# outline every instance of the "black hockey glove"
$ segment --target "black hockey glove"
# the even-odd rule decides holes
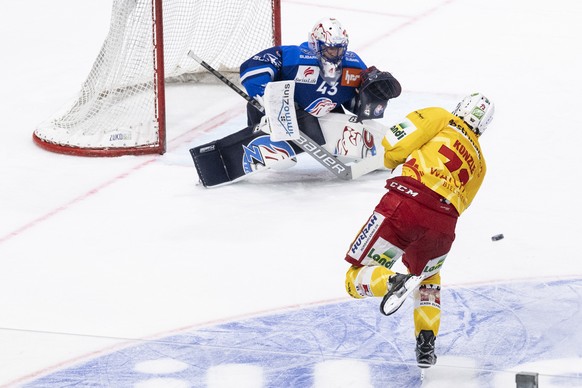
[[[382,118],[387,105],[388,100],[398,97],[401,93],[401,84],[388,72],[383,72],[379,70],[374,66],[372,66],[361,72],[360,76],[361,82],[359,88],[359,101],[357,107],[357,120],[360,121],[367,119],[375,119]]]

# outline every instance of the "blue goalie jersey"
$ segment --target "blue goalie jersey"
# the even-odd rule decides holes
[[[341,109],[341,105],[349,109],[349,104],[356,95],[356,89],[360,84],[360,73],[367,67],[357,54],[347,51],[342,61],[342,71],[341,78],[333,85],[328,84],[320,75],[320,69],[317,57],[309,49],[306,41],[299,46],[278,46],[267,49],[260,52],[241,64],[240,71],[241,82],[250,96],[263,96],[266,83],[273,81],[290,80],[295,80],[295,101],[298,106],[315,117],[320,117],[336,109]]]

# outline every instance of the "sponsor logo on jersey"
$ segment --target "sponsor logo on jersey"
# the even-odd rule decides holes
[[[375,211],[360,232],[354,241],[348,253],[350,256],[359,261],[368,243],[374,235],[382,223],[385,217]]]
[[[389,128],[387,132],[385,137],[389,144],[393,146],[394,145],[415,131],[418,128],[408,119],[404,119],[406,120]]]
[[[344,68],[342,71],[341,84],[343,86],[354,87],[358,87],[360,84],[360,77],[361,69],[348,68]]]
[[[245,174],[253,172],[261,168],[267,168],[281,160],[288,159],[296,156],[293,148],[285,141],[272,142],[269,135],[265,135],[253,139],[247,146],[243,145],[243,153],[242,164]]]
[[[345,54],[344,59],[345,60],[349,62],[354,62],[361,63],[361,60],[357,57],[355,53],[351,51],[347,51]]]
[[[421,181],[425,173],[421,170],[419,165],[417,162],[416,158],[412,158],[408,160],[403,164],[403,171],[405,171],[408,173],[405,175],[411,174],[417,179],[415,180]]]
[[[271,53],[266,53],[262,55],[255,55],[252,59],[257,61],[269,63],[278,68],[280,68],[282,64],[281,62],[281,58]]]
[[[472,138],[466,130],[462,125],[458,124],[452,119],[450,119],[448,124],[449,126],[459,132],[470,142],[474,149],[477,154],[478,159],[481,159],[481,151],[478,145],[474,142]]]
[[[315,100],[305,108],[305,111],[316,117],[320,117],[325,115],[334,109],[338,105],[330,99],[325,97],[320,97]]]
[[[294,80],[296,83],[309,84],[316,84],[319,76],[319,71],[320,71],[319,67],[315,66],[307,66],[301,65],[303,66],[299,66]]]

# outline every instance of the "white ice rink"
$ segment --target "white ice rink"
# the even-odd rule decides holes
[[[0,386],[61,387],[355,387],[514,387],[516,371],[540,372],[540,387],[582,387],[582,263],[580,252],[579,148],[582,141],[579,94],[582,89],[582,2],[574,0],[472,0],[282,1],[283,44],[301,44],[315,20],[325,16],[337,17],[350,32],[350,47],[368,64],[393,73],[403,85],[403,95],[391,102],[383,122],[391,124],[413,109],[436,105],[451,109],[464,94],[480,90],[496,103],[496,117],[481,141],[489,172],[472,206],[461,217],[454,246],[443,268],[443,320],[437,346],[439,361],[421,383],[414,359],[411,302],[389,319],[378,314],[378,301],[351,301],[344,290],[345,250],[383,193],[387,172],[377,172],[350,182],[340,181],[303,153],[297,166],[287,171],[257,174],[246,182],[209,190],[200,186],[187,149],[244,127],[244,100],[223,84],[168,87],[168,151],[165,155],[85,158],[54,154],[38,148],[31,139],[34,128],[73,98],[84,81],[109,28],[111,0],[3,1],[0,105],[3,137],[0,154]],[[491,236],[501,232],[506,238],[492,243]]]

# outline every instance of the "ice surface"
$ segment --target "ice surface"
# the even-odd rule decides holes
[[[208,377],[222,365],[231,366],[251,386],[331,386],[349,369],[357,379],[356,387],[421,384],[413,358],[412,311],[404,309],[393,317],[381,317],[376,301],[349,301],[343,288],[345,250],[383,192],[384,172],[371,174],[352,182],[340,181],[304,154],[295,168],[281,172],[265,172],[239,184],[208,190],[200,186],[187,149],[243,127],[244,101],[224,85],[179,86],[168,89],[169,146],[166,155],[94,159],[52,154],[32,144],[33,129],[73,97],[85,79],[109,27],[110,2],[32,0],[3,4],[5,20],[0,26],[4,41],[0,98],[4,138],[0,145],[0,312],[0,385],[61,386],[71,383],[102,386],[201,386],[205,381],[224,385],[224,380]],[[423,386],[515,386],[515,373],[522,370],[541,373],[540,386],[582,386],[579,321],[582,263],[578,256],[578,221],[582,215],[578,198],[577,146],[582,138],[577,118],[582,62],[578,41],[582,33],[582,4],[574,0],[540,1],[392,0],[378,3],[283,1],[283,44],[300,43],[318,17],[337,16],[350,31],[350,46],[369,64],[392,72],[404,86],[403,95],[390,103],[384,122],[392,123],[410,110],[435,104],[452,109],[459,97],[479,89],[497,104],[496,118],[481,141],[489,172],[478,197],[459,222],[456,241],[443,269],[443,320],[438,345],[439,365],[427,371]],[[506,238],[493,243],[490,237],[501,232]]]

